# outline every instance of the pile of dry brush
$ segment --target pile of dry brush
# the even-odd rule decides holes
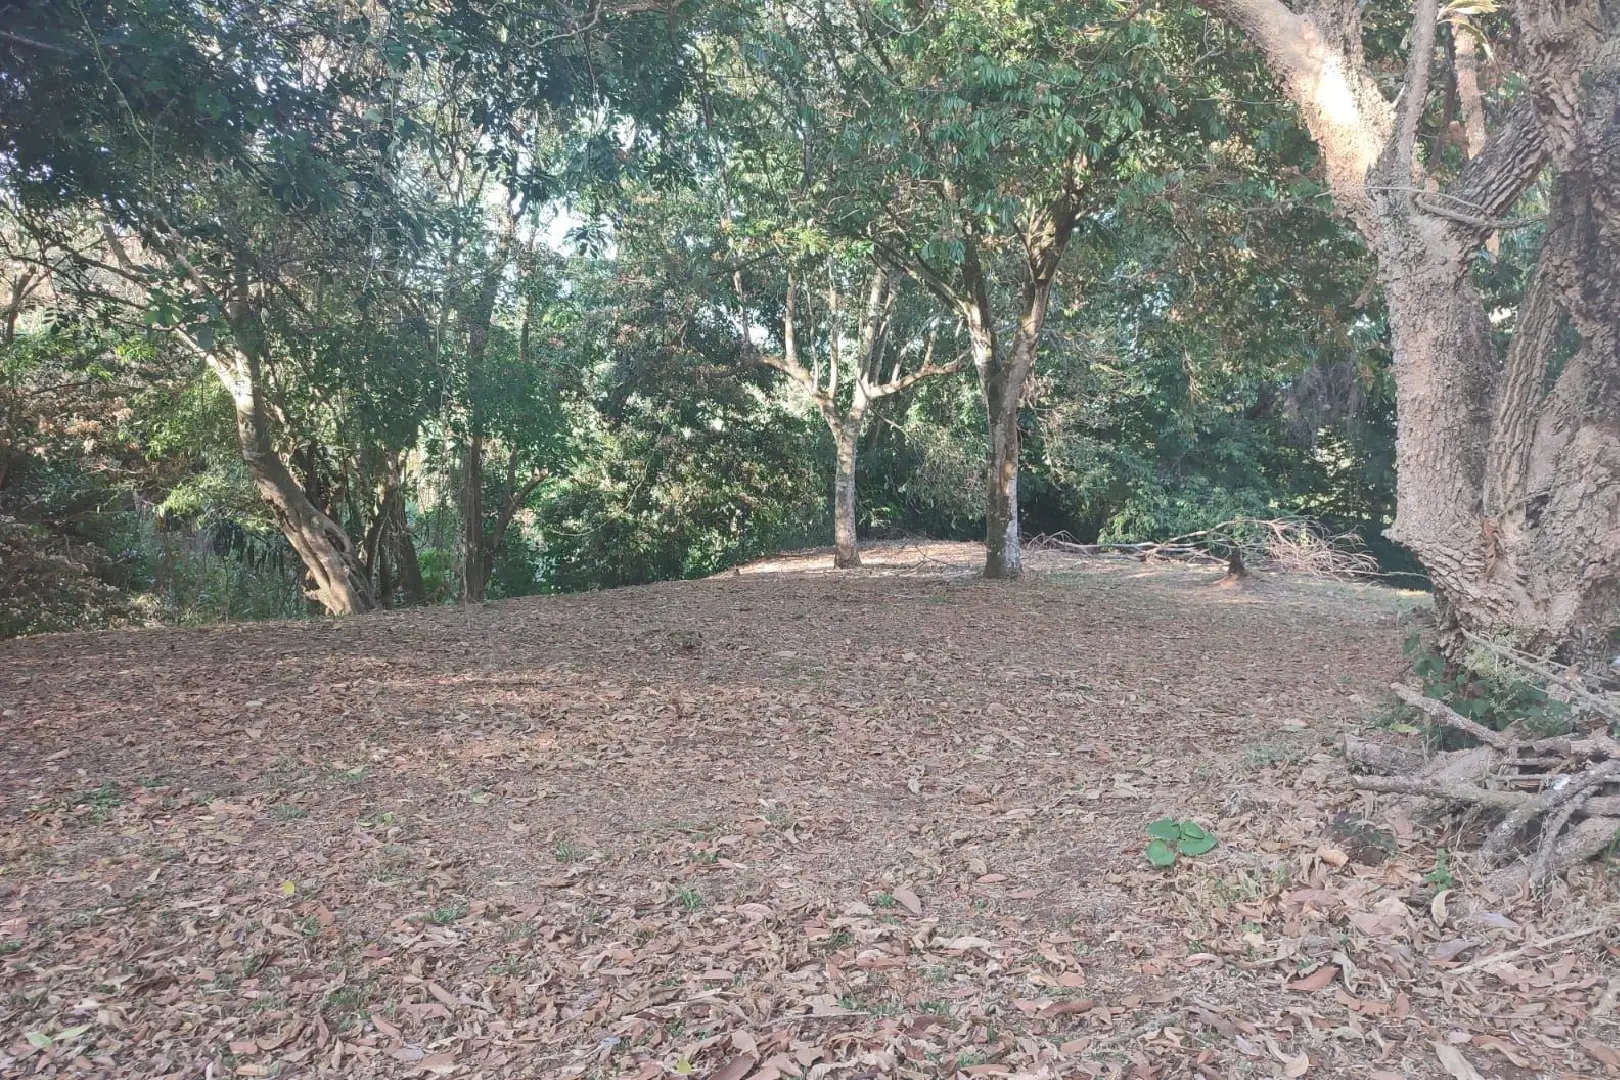
[[[1032,538],[1029,547],[1091,555],[1106,554],[1123,555],[1144,561],[1167,560],[1225,562],[1229,577],[1242,577],[1251,565],[1263,565],[1280,571],[1333,577],[1362,578],[1378,576],[1381,570],[1356,533],[1333,533],[1315,520],[1302,517],[1256,518],[1242,517],[1227,520],[1211,527],[1161,541],[1081,544],[1065,533]]]
[[[1409,685],[1393,684],[1395,696],[1432,722],[1470,737],[1477,745],[1436,755],[1347,735],[1344,748],[1351,763],[1379,775],[1357,775],[1353,782],[1362,790],[1415,796],[1442,810],[1462,808],[1489,826],[1480,853],[1497,868],[1487,885],[1497,894],[1513,893],[1527,884],[1539,887],[1564,870],[1611,849],[1620,838],[1620,739],[1620,699],[1592,686],[1579,673],[1560,671],[1544,662],[1473,634],[1468,637],[1479,649],[1540,683],[1549,695],[1570,707],[1571,731],[1566,734],[1539,738],[1518,720],[1499,731],[1481,725]]]

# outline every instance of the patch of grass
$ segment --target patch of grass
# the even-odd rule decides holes
[[[558,840],[553,847],[553,855],[558,862],[567,864],[582,860],[586,853],[584,849],[564,840]]]
[[[689,914],[694,913],[702,909],[705,903],[703,895],[697,889],[690,887],[684,887],[675,893],[675,901],[680,908]]]
[[[847,929],[841,928],[834,931],[820,943],[826,951],[833,952],[847,948],[855,943],[855,936]]]
[[[308,817],[308,812],[305,808],[292,804],[279,804],[271,808],[271,817],[278,821],[291,821]]]
[[[952,1015],[951,1007],[948,1002],[941,1000],[930,1000],[919,1003],[919,1013],[948,1017]]]
[[[893,909],[897,904],[896,899],[892,892],[884,892],[877,895],[874,901],[876,907],[880,909]]]
[[[73,807],[88,806],[90,819],[99,823],[106,820],[112,811],[124,802],[122,793],[118,786],[110,781],[104,781],[98,787],[74,796],[72,803]]]
[[[329,992],[322,1001],[322,1010],[330,1014],[345,1015],[364,1015],[368,1011],[366,1007],[369,996],[364,986],[346,985]]]
[[[1301,760],[1303,755],[1299,748],[1272,744],[1263,744],[1249,748],[1243,755],[1242,760],[1245,765],[1254,768],[1293,764]]]
[[[428,920],[436,925],[447,926],[452,924],[465,917],[470,912],[470,907],[466,902],[458,902],[438,907],[428,913]]]
[[[258,950],[248,954],[243,960],[241,965],[242,977],[247,978],[253,977],[263,970],[274,954],[269,950]]]
[[[0,956],[10,955],[21,951],[24,945],[23,941],[17,940],[0,941]]]
[[[319,938],[322,929],[318,916],[311,915],[294,921],[294,927],[304,936],[308,938]]]

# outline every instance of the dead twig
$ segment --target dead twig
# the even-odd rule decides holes
[[[1477,740],[1510,755],[1515,752],[1519,744],[1508,736],[1485,727],[1460,715],[1438,700],[1427,697],[1411,686],[1396,683],[1391,685],[1391,689],[1400,700],[1442,725],[1464,733]]]

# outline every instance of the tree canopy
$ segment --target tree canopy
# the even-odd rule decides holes
[[[1460,627],[1534,626],[1546,648],[1591,647],[1611,626],[1613,577],[1545,537],[1577,535],[1609,505],[1593,473],[1614,451],[1601,423],[1615,367],[1604,298],[1556,279],[1547,252],[1604,265],[1576,222],[1602,199],[1602,92],[1548,73],[1603,69],[1613,19],[1488,6],[1250,2],[834,2],[296,5],[9,2],[0,43],[0,196],[5,315],[0,354],[0,526],[17,550],[54,548],[83,588],[46,615],[8,615],[8,632],[119,620],[370,609],[703,575],[781,547],[835,541],[839,566],[858,566],[860,536],[985,536],[988,576],[1018,576],[1021,531],[1116,543],[1166,539],[1237,518],[1308,517],[1361,536],[1391,572],[1432,574]],[[1462,334],[1474,397],[1448,403],[1424,359]],[[1422,287],[1458,280],[1483,321],[1444,326]],[[1296,54],[1306,40],[1347,74],[1329,86]],[[1441,465],[1474,495],[1437,494],[1426,463]]]

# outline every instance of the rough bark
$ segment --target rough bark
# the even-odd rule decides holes
[[[834,564],[836,569],[853,569],[861,566],[856,527],[856,462],[861,423],[861,417],[854,415],[834,429],[836,466],[834,488]]]
[[[1414,153],[1427,88],[1438,4],[1419,0],[1404,88],[1394,102],[1384,99],[1360,58],[1359,6],[1352,0],[1323,0],[1292,11],[1277,0],[1202,0],[1254,41],[1321,147],[1334,198],[1374,250],[1389,306],[1397,396],[1397,515],[1389,534],[1417,554],[1433,580],[1448,648],[1460,648],[1463,630],[1512,633],[1523,647],[1571,660],[1603,661],[1620,611],[1620,169],[1620,86],[1616,9],[1593,0],[1527,0],[1515,7],[1530,93],[1497,132],[1469,162],[1445,191],[1433,191]],[[1468,271],[1482,242],[1506,224],[1499,219],[1550,160],[1559,174],[1538,270],[1517,314],[1514,337],[1505,358],[1493,347],[1489,318]]]

